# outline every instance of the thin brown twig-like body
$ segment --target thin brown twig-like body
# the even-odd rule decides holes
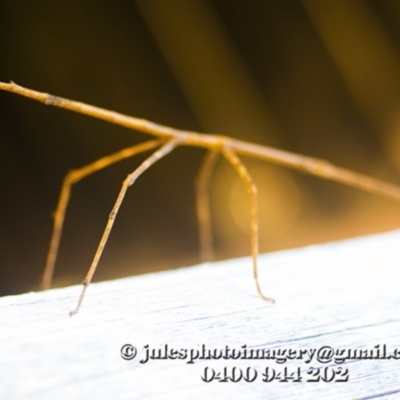
[[[177,146],[190,146],[208,149],[209,153],[204,162],[197,180],[197,210],[200,227],[200,242],[203,256],[208,257],[212,255],[212,238],[209,206],[207,196],[209,182],[217,154],[221,153],[233,167],[245,184],[249,193],[251,217],[251,250],[253,262],[253,274],[258,292],[263,299],[273,301],[262,293],[258,280],[257,269],[258,240],[257,189],[250,175],[237,155],[242,155],[257,158],[304,172],[325,179],[334,181],[400,201],[400,187],[350,170],[335,166],[324,160],[296,154],[223,136],[176,129],[79,102],[24,88],[12,82],[8,83],[0,82],[0,89],[18,94],[51,105],[104,120],[108,122],[155,136],[159,139],[150,141],[120,151],[72,172],[65,178],[55,216],[54,229],[46,266],[42,279],[42,287],[50,287],[64,219],[72,185],[87,176],[127,157],[158,147],[160,147],[131,174],[125,180],[110,216],[92,263],[83,282],[83,288],[76,309],[69,314],[74,315],[79,309],[88,286],[92,278],[113,225],[114,221],[127,189],[142,173],[158,160],[166,155]]]

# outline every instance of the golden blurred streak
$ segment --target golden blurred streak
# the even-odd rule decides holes
[[[383,26],[372,10],[369,4],[361,0],[302,0],[303,4],[310,18],[342,76],[359,109],[370,122],[378,129],[387,134],[399,109],[400,99],[400,64],[399,55],[389,38]]]
[[[260,241],[266,240],[272,237],[276,237],[281,236],[294,226],[297,219],[300,207],[300,191],[297,184],[285,170],[276,169],[272,169],[267,166],[259,166],[252,169],[252,177],[257,183],[260,211],[259,209]],[[249,212],[242,212],[249,209],[249,200],[241,182],[237,179],[235,183],[231,188],[229,196],[229,206],[234,220],[237,226],[245,233],[250,234],[250,225]]]
[[[201,125],[206,131],[239,136],[247,140],[263,143],[267,139],[270,144],[278,145],[277,133],[278,128],[262,95],[248,72],[245,64],[236,51],[211,3],[199,1],[176,1],[138,0],[137,4],[165,58],[191,105]]]
[[[163,1],[137,0],[137,4],[170,68],[188,100],[200,124],[205,131],[237,136],[249,141],[279,146],[279,130],[266,102],[249,73],[244,62],[237,52],[215,10],[210,2],[177,0]],[[234,223],[235,213],[231,213],[225,221],[221,221],[220,212],[213,213],[214,227],[217,231],[216,240],[230,241],[229,248],[235,247],[240,253],[247,254],[249,245]],[[211,191],[211,205],[217,208],[226,207],[226,199],[236,182],[243,185],[239,178],[230,179],[232,172],[229,168],[224,168],[216,173],[224,178],[219,179],[218,191]],[[238,200],[235,209],[246,220],[249,210],[248,200],[243,204]],[[279,191],[279,187],[269,186],[270,191]]]
[[[305,200],[304,195],[297,184],[286,170],[265,164],[260,164],[253,160],[249,160],[246,164],[251,175],[257,186],[259,210],[258,214],[259,220],[259,228],[260,252],[264,252],[274,248],[286,248],[288,236],[297,234],[302,222],[301,209]],[[222,165],[216,171],[213,183],[215,197],[219,200],[212,203],[214,226],[219,242],[218,250],[226,257],[241,256],[249,254],[250,214],[250,206],[248,193],[245,186],[228,165]]]

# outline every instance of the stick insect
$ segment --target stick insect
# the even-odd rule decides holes
[[[208,199],[208,187],[217,158],[221,154],[233,168],[247,187],[250,203],[250,237],[253,275],[257,291],[261,298],[267,301],[274,302],[272,298],[268,297],[262,292],[258,277],[257,261],[258,253],[258,243],[257,188],[250,174],[240,159],[239,155],[257,158],[307,173],[325,179],[335,181],[353,187],[400,201],[400,187],[373,178],[353,171],[336,166],[324,160],[296,154],[219,135],[201,133],[177,129],[79,102],[22,87],[13,82],[7,83],[0,82],[0,89],[21,95],[44,103],[44,104],[63,108],[154,136],[154,139],[121,150],[68,173],[63,182],[57,207],[54,216],[54,225],[46,262],[41,281],[41,289],[48,289],[51,284],[67,208],[73,185],[88,176],[117,162],[147,151],[154,150],[123,182],[113,207],[109,215],[107,223],[92,262],[83,281],[83,286],[75,308],[70,313],[71,317],[79,311],[87,289],[95,272],[119,210],[128,189],[148,168],[179,146],[192,146],[206,149],[207,153],[200,168],[196,182],[196,205],[199,228],[200,248],[203,261],[213,259],[211,221]]]

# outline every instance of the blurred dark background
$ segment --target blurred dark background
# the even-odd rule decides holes
[[[400,184],[400,2],[396,0],[213,0],[147,0],[106,2],[73,0],[62,2],[21,0],[17,2],[0,2],[0,81],[12,81],[30,88],[82,101],[178,128],[224,134],[240,139],[327,159],[336,164]],[[146,139],[145,135],[63,110],[56,109],[3,91],[0,96],[0,296],[35,289],[44,264],[52,226],[51,214],[56,204],[62,180],[68,170],[81,166],[107,154]],[[129,191],[94,280],[101,280],[199,263],[193,182],[205,151],[193,148],[179,148],[145,173]],[[400,204],[359,191],[245,158],[245,162],[257,183],[260,193],[261,253],[383,231],[400,227]],[[55,275],[55,286],[78,283],[83,279],[122,181],[145,157],[138,156],[92,176],[74,186]],[[212,182],[211,200],[218,259],[248,255],[250,251],[248,232],[249,213],[245,187],[228,165],[220,160]]]

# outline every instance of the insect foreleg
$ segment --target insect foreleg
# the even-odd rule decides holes
[[[83,300],[86,290],[92,279],[105,246],[116,218],[118,212],[122,203],[128,188],[135,182],[138,177],[157,161],[164,157],[173,150],[176,146],[180,144],[180,139],[172,139],[163,145],[163,146],[153,153],[145,160],[123,181],[122,186],[108,219],[106,226],[99,244],[90,267],[83,281],[83,287],[80,296],[79,296],[76,308],[70,312],[71,316],[77,313]]]
[[[152,140],[140,144],[129,147],[99,159],[78,169],[73,170],[68,173],[64,179],[61,190],[56,210],[54,216],[53,230],[45,266],[40,283],[40,289],[45,290],[50,288],[62,233],[67,207],[70,199],[72,186],[76,183],[88,176],[98,171],[122,160],[152,149],[162,144],[163,140]]]

